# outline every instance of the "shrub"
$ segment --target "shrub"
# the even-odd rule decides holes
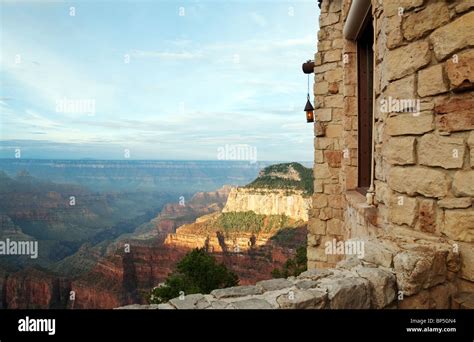
[[[303,246],[298,248],[296,254],[294,258],[289,258],[285,263],[281,269],[275,268],[272,272],[273,278],[286,278],[290,276],[297,276],[303,272],[307,270],[307,258],[306,254],[307,252],[306,247]]]
[[[269,166],[262,170],[261,174],[254,181],[244,187],[248,188],[259,189],[257,188],[278,189],[299,190],[303,190],[306,195],[311,195],[313,192],[313,170],[298,163],[294,162],[292,163],[286,163],[273,165]],[[298,172],[301,180],[299,181],[278,177],[271,174],[276,173],[286,173],[290,167],[291,167]]]
[[[150,303],[162,303],[179,296],[182,290],[187,296],[188,294],[199,293],[208,294],[214,289],[234,286],[238,285],[239,280],[236,274],[227,269],[225,265],[217,263],[214,257],[208,254],[204,248],[196,248],[184,256],[178,263],[176,269],[166,280],[164,285],[153,289],[150,298]]]

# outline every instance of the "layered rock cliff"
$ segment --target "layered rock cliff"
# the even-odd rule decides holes
[[[193,222],[196,219],[201,216],[222,210],[227,200],[229,194],[232,188],[231,186],[224,186],[216,191],[206,192],[198,192],[189,200],[183,197],[179,198],[176,203],[169,203],[165,205],[158,216],[137,229],[135,236],[142,235],[166,234],[175,232],[176,228],[184,224]]]
[[[257,214],[270,215],[284,215],[299,220],[308,221],[308,211],[311,206],[311,198],[304,195],[304,191],[298,190],[291,191],[285,190],[267,189],[233,188],[230,192],[227,202],[222,212],[239,212],[252,211]]]
[[[271,273],[273,269],[281,267],[287,259],[294,256],[298,247],[306,244],[306,222],[291,219],[282,227],[267,228],[270,220],[264,222],[265,227],[259,231],[229,230],[222,223],[223,214],[216,213],[199,219],[194,223],[185,225],[177,229],[176,234],[169,234],[163,245],[173,250],[190,250],[203,247],[219,261],[224,264],[239,276],[240,284],[253,284],[258,281],[271,278]]]
[[[65,278],[52,275],[48,272],[33,268],[29,268],[9,275],[3,273],[1,282],[2,288],[1,292],[3,308],[16,309],[37,309],[64,308],[67,302],[70,288],[70,282]]]
[[[289,220],[289,228],[280,231],[274,230],[258,232],[225,232],[218,226],[221,214],[218,212],[198,218],[195,222],[180,226],[175,233],[168,234],[162,243],[156,237],[151,239],[131,239],[114,245],[117,249],[98,261],[92,271],[84,274],[71,282],[71,290],[75,292],[75,302],[69,304],[69,308],[111,308],[134,303],[147,303],[149,293],[153,287],[163,282],[174,269],[177,262],[193,249],[205,247],[219,262],[224,264],[238,275],[241,284],[253,284],[258,281],[271,278],[271,273],[274,268],[281,267],[288,258],[295,255],[297,247],[306,244],[306,223],[299,221]],[[129,244],[129,252],[124,251],[124,244]]]
[[[298,163],[283,163],[269,166],[261,170],[257,178],[252,182],[244,187],[234,188],[231,190],[223,212],[241,212],[252,211],[257,214],[268,215],[284,215],[297,220],[308,221],[308,211],[311,206],[311,200],[310,196],[313,191],[312,185],[313,183],[312,171]]]

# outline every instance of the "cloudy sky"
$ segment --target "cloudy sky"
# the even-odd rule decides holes
[[[302,61],[313,58],[316,46],[317,18],[319,14],[316,1],[188,1],[175,1],[1,2],[0,105],[0,157],[14,157],[14,150],[20,147],[23,158],[88,158],[121,159],[128,148],[131,159],[216,159],[219,148],[226,145],[245,144],[257,149],[258,160],[312,161],[312,124],[306,124],[303,110],[306,99],[307,77],[301,70]]]

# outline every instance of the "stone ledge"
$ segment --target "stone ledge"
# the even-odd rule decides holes
[[[377,225],[377,207],[367,204],[367,200],[365,196],[355,190],[348,190],[345,194],[346,201],[348,206],[353,208],[369,223],[375,226]]]

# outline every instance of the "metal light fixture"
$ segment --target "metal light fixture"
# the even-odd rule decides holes
[[[305,74],[310,74],[314,72],[314,70],[315,64],[313,60],[307,60],[306,62],[302,64],[302,69]]]
[[[308,84],[307,101],[304,110],[306,112],[306,116],[307,122],[308,123],[314,122],[314,109],[312,105],[310,100],[309,89],[309,73],[308,75]]]
[[[306,103],[304,111],[306,112],[306,116],[307,122],[308,123],[314,122],[314,109],[310,101],[310,97],[308,92],[307,99],[307,103]]]

